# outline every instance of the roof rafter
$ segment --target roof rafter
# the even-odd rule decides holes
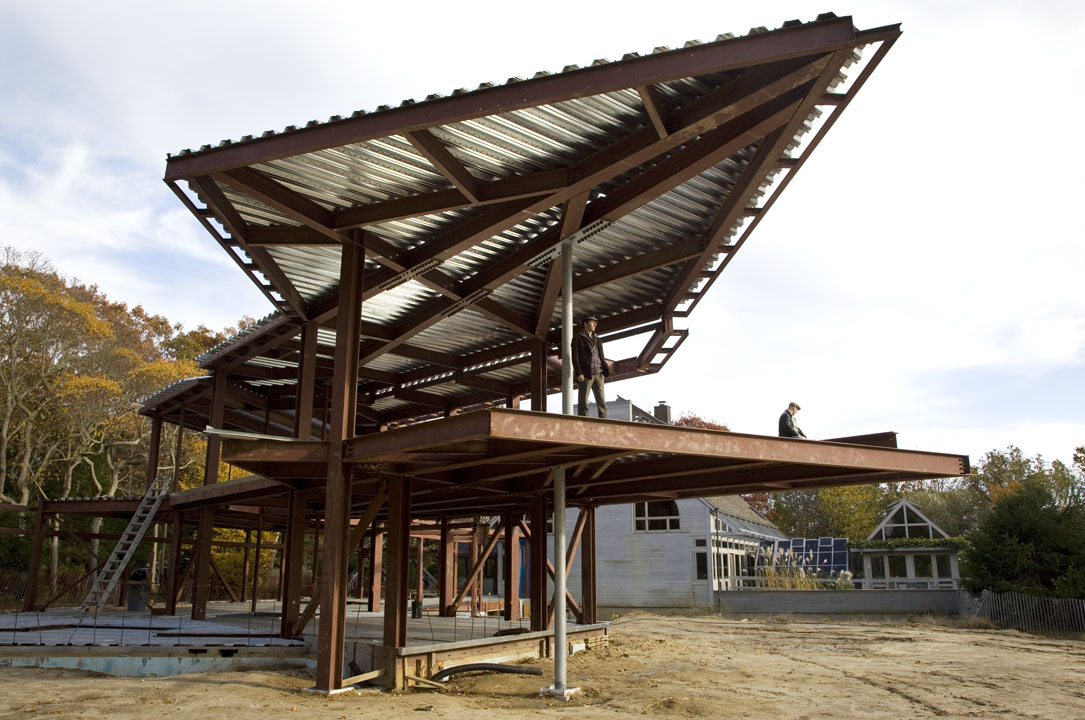
[[[477,182],[464,165],[458,161],[444,145],[428,130],[406,131],[405,136],[412,145],[474,205],[479,201]]]

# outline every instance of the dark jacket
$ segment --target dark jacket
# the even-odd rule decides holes
[[[794,417],[789,411],[785,410],[780,417],[779,422],[779,437],[807,437],[795,423]]]
[[[601,374],[609,377],[609,368],[603,352],[603,344],[596,333],[590,338],[585,332],[581,331],[574,336],[571,347],[572,351],[573,371],[574,379],[582,375],[586,377],[591,376],[591,345],[595,343],[601,362]]]

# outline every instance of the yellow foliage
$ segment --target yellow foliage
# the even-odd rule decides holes
[[[130,380],[138,386],[157,389],[167,386],[179,380],[197,375],[200,371],[194,362],[187,360],[158,360],[140,364],[129,373]]]
[[[117,397],[123,393],[123,389],[119,383],[103,375],[79,375],[72,373],[67,373],[61,380],[58,394],[63,397],[74,398],[83,398],[94,393],[103,392]]]

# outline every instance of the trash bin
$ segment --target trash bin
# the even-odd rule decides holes
[[[411,619],[418,619],[422,618],[423,604],[421,600],[413,599],[411,603]]]
[[[137,568],[130,573],[127,588],[127,610],[132,611],[141,611],[145,609],[149,598],[149,591],[148,568],[147,567]]]

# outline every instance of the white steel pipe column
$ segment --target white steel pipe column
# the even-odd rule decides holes
[[[562,287],[561,297],[562,319],[562,345],[561,349],[562,365],[562,414],[573,415],[573,368],[571,344],[573,339],[574,330],[573,307],[573,244],[569,239],[562,243],[561,251]]]
[[[565,467],[559,466],[554,468],[554,500],[553,505],[554,551],[554,641],[553,645],[554,663],[554,686],[544,691],[565,700],[572,691],[566,686],[567,644],[566,621],[566,588]],[[562,276],[562,414],[573,414],[573,377],[571,344],[573,336],[573,280],[572,265],[573,243],[567,239],[561,246]]]

